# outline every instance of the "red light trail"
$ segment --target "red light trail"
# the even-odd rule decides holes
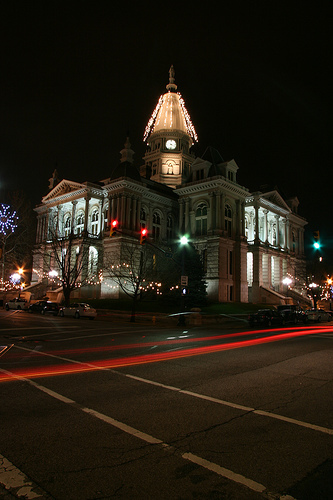
[[[303,327],[299,328],[294,328],[287,332],[283,329],[269,330],[259,330],[225,334],[217,336],[168,340],[153,342],[147,342],[123,345],[80,349],[72,349],[65,351],[54,351],[50,352],[34,351],[29,350],[29,356],[47,356],[56,357],[62,355],[95,353],[108,351],[149,347],[161,345],[180,344],[229,338],[273,332],[275,334],[270,336],[206,346],[187,348],[170,352],[154,353],[124,357],[117,359],[95,360],[88,362],[72,360],[65,360],[59,357],[59,361],[69,361],[58,365],[40,366],[35,368],[11,370],[12,375],[4,370],[0,374],[0,381],[10,381],[17,377],[32,378],[90,372],[97,370],[112,369],[133,365],[137,365],[177,359],[187,357],[252,346],[284,340],[314,334],[332,332],[332,327]],[[7,353],[6,359],[10,358]],[[286,333],[277,333],[282,331]]]

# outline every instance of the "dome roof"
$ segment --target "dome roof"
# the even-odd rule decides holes
[[[169,83],[166,87],[168,92],[160,96],[158,103],[146,127],[144,137],[145,142],[152,133],[163,131],[177,131],[185,133],[191,138],[193,143],[197,142],[198,138],[183,99],[180,93],[176,92],[177,86],[174,82],[174,70],[172,65],[169,71]]]

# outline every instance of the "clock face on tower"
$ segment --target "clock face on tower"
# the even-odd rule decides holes
[[[166,141],[166,148],[170,150],[172,150],[176,148],[176,141],[174,140],[170,140],[170,139]]]

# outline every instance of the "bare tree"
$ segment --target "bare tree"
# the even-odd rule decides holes
[[[58,279],[61,284],[63,291],[65,305],[69,307],[71,294],[77,287],[81,287],[89,282],[93,276],[98,274],[98,260],[97,256],[91,253],[91,245],[94,240],[85,232],[82,234],[74,234],[73,228],[68,234],[63,235],[58,218],[56,215],[49,223],[47,239],[39,250],[42,256],[43,268],[48,269],[53,268],[58,275]]]
[[[117,250],[107,255],[104,260],[103,276],[110,279],[119,286],[126,295],[132,299],[131,322],[135,321],[136,306],[138,298],[141,296],[142,291],[146,286],[151,275],[152,261],[153,260],[152,253],[146,245],[140,245],[136,242],[128,242],[116,248]]]

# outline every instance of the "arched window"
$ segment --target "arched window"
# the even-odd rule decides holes
[[[225,229],[227,236],[231,237],[232,233],[232,213],[231,208],[227,203],[225,206]]]
[[[196,234],[197,236],[206,235],[207,233],[207,206],[204,202],[198,205],[198,206],[195,213],[196,225]]]
[[[145,228],[146,226],[146,213],[144,209],[142,208],[141,207],[140,214],[140,229]]]
[[[99,215],[98,211],[99,210],[95,209],[92,214],[91,221],[91,232],[93,235],[97,235],[98,233]]]
[[[295,233],[296,232],[292,231],[292,252],[296,252],[296,238]]]
[[[154,212],[153,215],[153,219],[152,236],[153,240],[157,241],[158,240],[160,239],[161,227],[161,220],[160,215],[158,212]]]
[[[174,236],[174,224],[173,219],[171,215],[170,214],[167,218],[167,239],[168,241],[172,239]]]
[[[76,232],[79,236],[83,233],[84,227],[84,213],[82,212],[80,212],[77,217],[76,222]]]
[[[65,237],[68,237],[70,235],[71,229],[71,217],[70,215],[66,215],[65,217],[64,226],[64,233]]]
[[[89,249],[89,260],[88,264],[89,274],[92,275],[97,273],[98,267],[98,252],[96,248],[91,246]]]

